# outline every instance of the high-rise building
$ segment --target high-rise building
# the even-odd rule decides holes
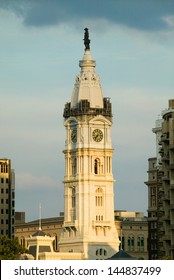
[[[0,159],[0,221],[0,234],[12,238],[14,237],[14,230],[15,210],[15,176],[14,171],[11,167],[11,160],[7,159]]]
[[[161,194],[160,196],[161,188],[161,175],[162,177],[161,168],[161,153],[160,155],[161,149],[161,141],[162,125],[162,121],[163,120],[159,119],[155,121],[155,128],[151,129],[156,135],[156,157],[150,158],[148,160],[148,181],[144,183],[148,186],[148,249],[149,259],[157,259],[159,256],[159,235],[160,235],[159,231],[161,227],[160,223],[160,219],[161,213],[160,214],[161,202]]]
[[[153,243],[152,240],[153,234],[152,230],[154,225],[150,223],[154,222],[156,229],[155,235],[156,241],[156,247],[154,248],[149,247],[151,251],[150,254],[151,259],[153,254],[153,249],[156,250],[157,258],[159,259],[163,259],[167,258],[174,259],[174,100],[169,100],[169,105],[168,109],[164,110],[162,114],[161,126],[153,130],[157,136],[157,157],[153,159],[149,159],[149,169],[148,171],[149,175],[148,180],[146,183],[148,187],[148,203],[149,237],[149,246]],[[152,181],[152,176],[156,176],[154,178]]]
[[[162,181],[163,203],[163,211],[162,216],[163,224],[161,230],[161,237],[162,245],[161,250],[163,253],[164,257],[169,257],[174,260],[174,100],[169,100],[169,104],[167,109],[162,112],[162,116],[163,120],[162,125],[162,132],[161,141],[162,149],[161,147],[162,167],[163,174]]]
[[[79,64],[81,72],[77,75],[71,99],[71,102],[65,104],[64,113],[64,123],[66,130],[66,141],[64,153],[65,157],[64,198],[64,217],[63,232],[59,244],[60,252],[83,252],[86,259],[106,259],[113,255],[119,248],[119,241],[114,222],[114,189],[113,191],[114,180],[112,170],[112,157],[113,151],[110,132],[112,124],[112,111],[110,99],[106,97],[104,98],[100,83],[99,77],[95,72],[95,61],[92,59],[90,51],[90,42],[88,29],[85,29],[85,34],[84,38],[85,50],[83,58]]]

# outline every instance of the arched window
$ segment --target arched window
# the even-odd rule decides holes
[[[100,172],[100,162],[99,158],[96,158],[94,161],[94,172],[95,174],[99,174]]]
[[[129,236],[128,239],[128,250],[130,251],[134,251],[134,247],[135,243],[134,245],[135,241],[134,243],[134,237],[133,236]]]
[[[139,236],[137,239],[137,245],[138,251],[144,251],[144,237],[143,236]]]
[[[102,207],[103,205],[103,192],[102,188],[97,188],[95,192],[95,203],[97,207]]]

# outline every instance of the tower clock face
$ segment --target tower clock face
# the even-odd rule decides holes
[[[99,142],[103,139],[103,132],[99,129],[95,129],[92,134],[92,136],[94,140],[94,141]]]
[[[74,143],[78,142],[77,141],[77,130],[72,130],[71,135],[71,141]]]

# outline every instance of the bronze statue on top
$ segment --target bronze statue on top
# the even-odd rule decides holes
[[[90,42],[88,28],[83,29],[85,30],[84,36],[84,40],[85,50],[89,50],[90,48]]]

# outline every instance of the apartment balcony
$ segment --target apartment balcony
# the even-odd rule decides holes
[[[169,145],[169,149],[172,150],[174,150],[174,143],[173,143]]]
[[[173,251],[174,249],[174,245],[170,245],[170,250]]]
[[[160,184],[159,188],[158,186],[158,190],[160,193],[164,192],[164,189],[162,185]]]
[[[169,241],[171,238],[170,234],[167,234],[163,236],[162,239],[164,241]]]
[[[150,186],[155,185],[156,187],[157,181],[155,180],[149,180],[145,182],[144,183],[148,186]]]
[[[171,224],[170,226],[170,230],[174,230],[174,224]]]
[[[163,227],[159,227],[159,233],[162,234],[165,232],[164,228]]]
[[[147,213],[153,212],[157,212],[157,206],[149,206],[147,211],[149,212]]]
[[[170,165],[170,170],[174,170],[174,163],[173,163],[171,164]]]
[[[167,194],[163,196],[162,200],[165,201],[170,201],[170,196],[171,195]]]
[[[174,204],[170,204],[170,210],[174,210]]]
[[[169,162],[169,154],[163,154],[161,158],[161,159],[164,163],[165,160],[165,162]]]
[[[164,210],[164,209],[163,205],[159,205],[158,208],[158,212],[163,212]]]
[[[157,221],[157,217],[148,217],[148,222]]]
[[[162,177],[162,180],[165,181],[169,181],[170,180],[168,175],[166,175]]]
[[[170,221],[170,216],[169,215],[165,215],[163,216],[162,216],[161,220],[164,221]]]
[[[168,142],[169,140],[169,138],[167,134],[165,134],[161,136],[161,142]]]

